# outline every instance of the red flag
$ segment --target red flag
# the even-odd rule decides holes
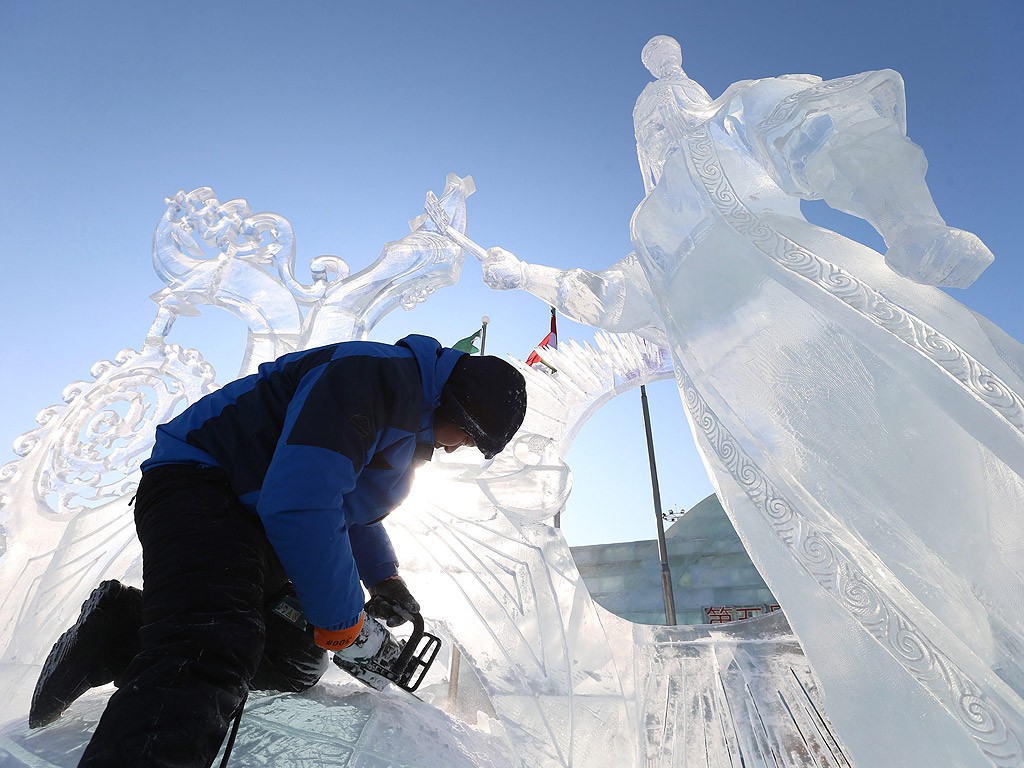
[[[556,311],[552,306],[551,311],[550,331],[545,337],[536,347],[542,349],[550,348],[557,349]],[[541,363],[547,365],[540,357],[535,349],[526,360],[526,365],[531,366],[537,363]],[[548,365],[549,369],[552,366]]]

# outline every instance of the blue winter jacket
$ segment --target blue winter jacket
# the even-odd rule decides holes
[[[426,336],[411,335],[394,345],[369,342],[346,342],[291,354],[260,366],[257,373],[233,382],[198,401],[173,420],[159,427],[153,455],[142,466],[143,471],[159,465],[185,463],[222,468],[242,503],[256,511],[311,623],[328,630],[355,626],[365,600],[360,582],[371,585],[397,572],[397,558],[380,520],[405,498],[412,483],[414,466],[432,455],[434,441],[432,419],[443,388],[461,354]]]

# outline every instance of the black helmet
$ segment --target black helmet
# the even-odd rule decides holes
[[[441,392],[441,402],[436,412],[436,416],[461,428],[472,437],[486,459],[490,459],[503,450],[523,422],[526,413],[527,397],[524,377],[516,368],[502,359],[492,356],[474,356],[466,354],[459,359]]]

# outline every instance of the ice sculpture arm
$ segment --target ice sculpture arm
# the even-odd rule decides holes
[[[635,287],[636,279],[643,280],[643,273],[636,269],[631,269],[623,262],[619,262],[604,270],[595,272],[584,269],[565,269],[522,261],[504,248],[489,248],[482,263],[484,283],[489,287],[501,291],[516,289],[533,294],[578,322],[616,332],[632,331],[650,324],[654,321],[650,308]]]
[[[428,195],[424,211],[443,235],[479,260],[482,264],[484,281],[489,287],[499,290],[524,290],[542,299],[573,320],[614,332],[634,332],[661,346],[667,346],[666,336],[648,299],[650,293],[645,275],[635,255],[631,254],[603,272],[592,272],[580,269],[565,270],[521,261],[512,253],[500,248],[485,249],[451,224],[446,213],[432,195]]]
[[[664,345],[664,334],[647,299],[647,280],[633,253],[604,271],[597,272],[576,268],[567,270],[520,261],[514,254],[501,248],[490,248],[482,259],[483,279],[489,287],[499,290],[524,290],[540,298],[573,320],[614,332],[636,332]]]

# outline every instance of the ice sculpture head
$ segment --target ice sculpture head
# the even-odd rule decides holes
[[[667,77],[673,74],[682,72],[682,59],[681,48],[678,42],[670,36],[659,35],[652,38],[644,47],[641,54],[642,61],[645,67],[657,78]]]
[[[502,451],[522,424],[526,413],[527,400],[525,378],[511,365],[498,357],[462,355],[442,391],[441,402],[434,417],[440,422],[455,425],[466,432],[486,458],[490,459]]]
[[[644,47],[641,58],[645,66],[657,79],[646,86],[636,103],[633,115],[639,158],[647,192],[651,191],[660,178],[667,155],[678,146],[682,136],[686,134],[686,126],[707,117],[704,113],[712,100],[705,90],[697,83],[689,78],[683,70],[681,48],[676,40],[668,36],[660,35],[651,39]]]

